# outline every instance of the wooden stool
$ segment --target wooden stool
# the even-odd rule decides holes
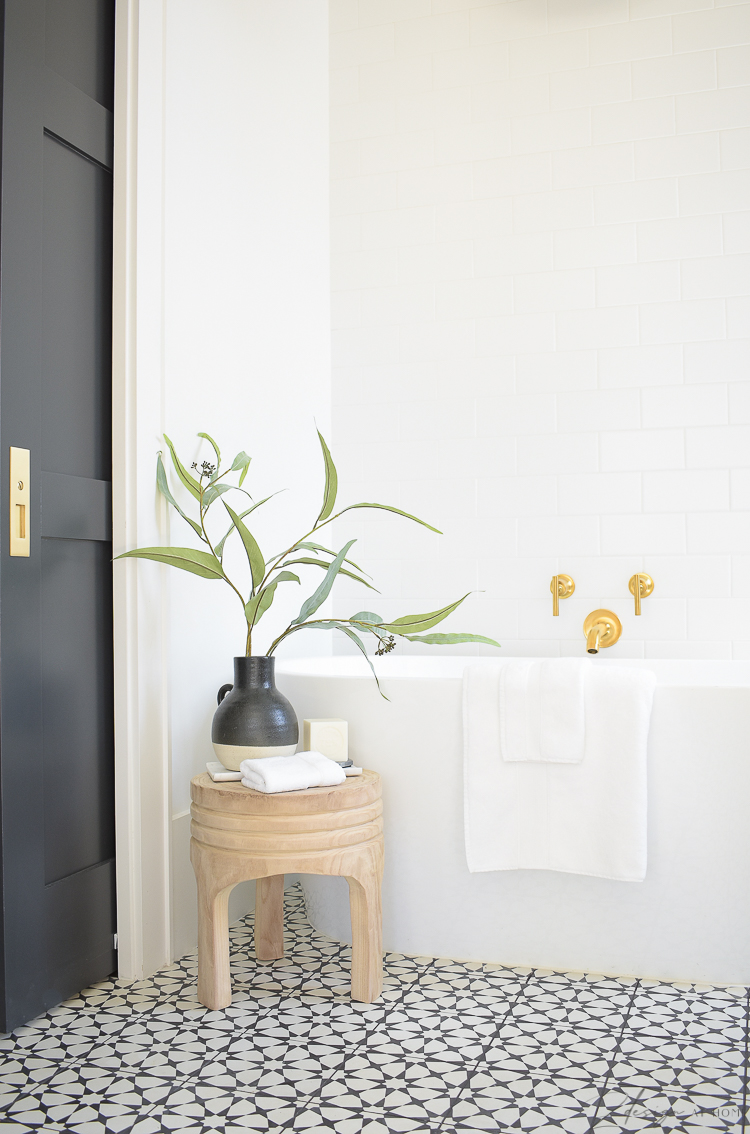
[[[351,998],[369,1004],[382,992],[382,939],[381,890],[383,851],[381,783],[379,775],[366,769],[360,777],[349,777],[341,785],[268,795],[246,788],[237,782],[213,782],[207,773],[191,780],[191,858],[198,884],[199,945],[198,954],[198,1000],[212,1010],[224,1008],[231,1003],[228,914],[229,893],[238,882],[256,879],[255,942],[257,960],[266,961],[283,957],[283,901],[285,872],[345,876],[349,885],[353,942]]]

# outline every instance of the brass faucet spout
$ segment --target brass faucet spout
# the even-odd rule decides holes
[[[583,632],[586,639],[586,649],[589,654],[597,654],[600,649],[609,647],[619,640],[622,630],[622,626],[619,618],[614,612],[604,609],[600,609],[590,613],[584,621]]]
[[[597,654],[599,650],[599,641],[601,633],[601,626],[594,625],[589,632],[587,636],[587,642],[586,646],[588,654]]]

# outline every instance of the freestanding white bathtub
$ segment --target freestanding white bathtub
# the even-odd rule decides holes
[[[657,680],[649,744],[649,820],[648,869],[645,882],[627,883],[545,871],[526,870],[470,874],[464,854],[462,780],[462,675],[465,664],[479,660],[453,656],[375,659],[388,702],[381,698],[363,658],[339,657],[278,661],[278,686],[293,702],[299,718],[335,716],[349,720],[351,758],[382,774],[385,816],[384,943],[388,951],[576,971],[725,984],[750,984],[750,662],[596,660],[593,664],[640,665],[654,670]],[[307,876],[302,880],[312,922],[320,931],[340,940],[350,940],[347,886],[343,879]]]

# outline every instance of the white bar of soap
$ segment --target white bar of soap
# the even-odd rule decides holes
[[[348,722],[342,719],[332,718],[312,718],[303,720],[303,747],[305,751],[318,751],[335,762],[344,763],[348,761]]]
[[[226,769],[223,764],[217,761],[206,762],[206,769],[212,780],[216,782],[235,781],[240,781],[242,777],[241,771],[234,771]]]

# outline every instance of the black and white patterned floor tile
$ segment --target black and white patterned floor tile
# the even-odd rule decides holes
[[[712,988],[552,972],[388,954],[384,994],[374,1006],[349,1001],[350,949],[317,933],[307,921],[300,888],[286,894],[285,959],[258,965],[254,956],[252,914],[231,930],[233,1003],[225,1012],[209,1012],[196,1001],[196,957],[188,956],[150,979],[130,984],[107,980],[0,1040],[0,1132],[70,1131],[74,1134],[230,1134],[332,1131],[336,1134],[458,1134],[475,1131],[592,1134],[626,1131],[744,1134],[747,1097],[748,989]]]

